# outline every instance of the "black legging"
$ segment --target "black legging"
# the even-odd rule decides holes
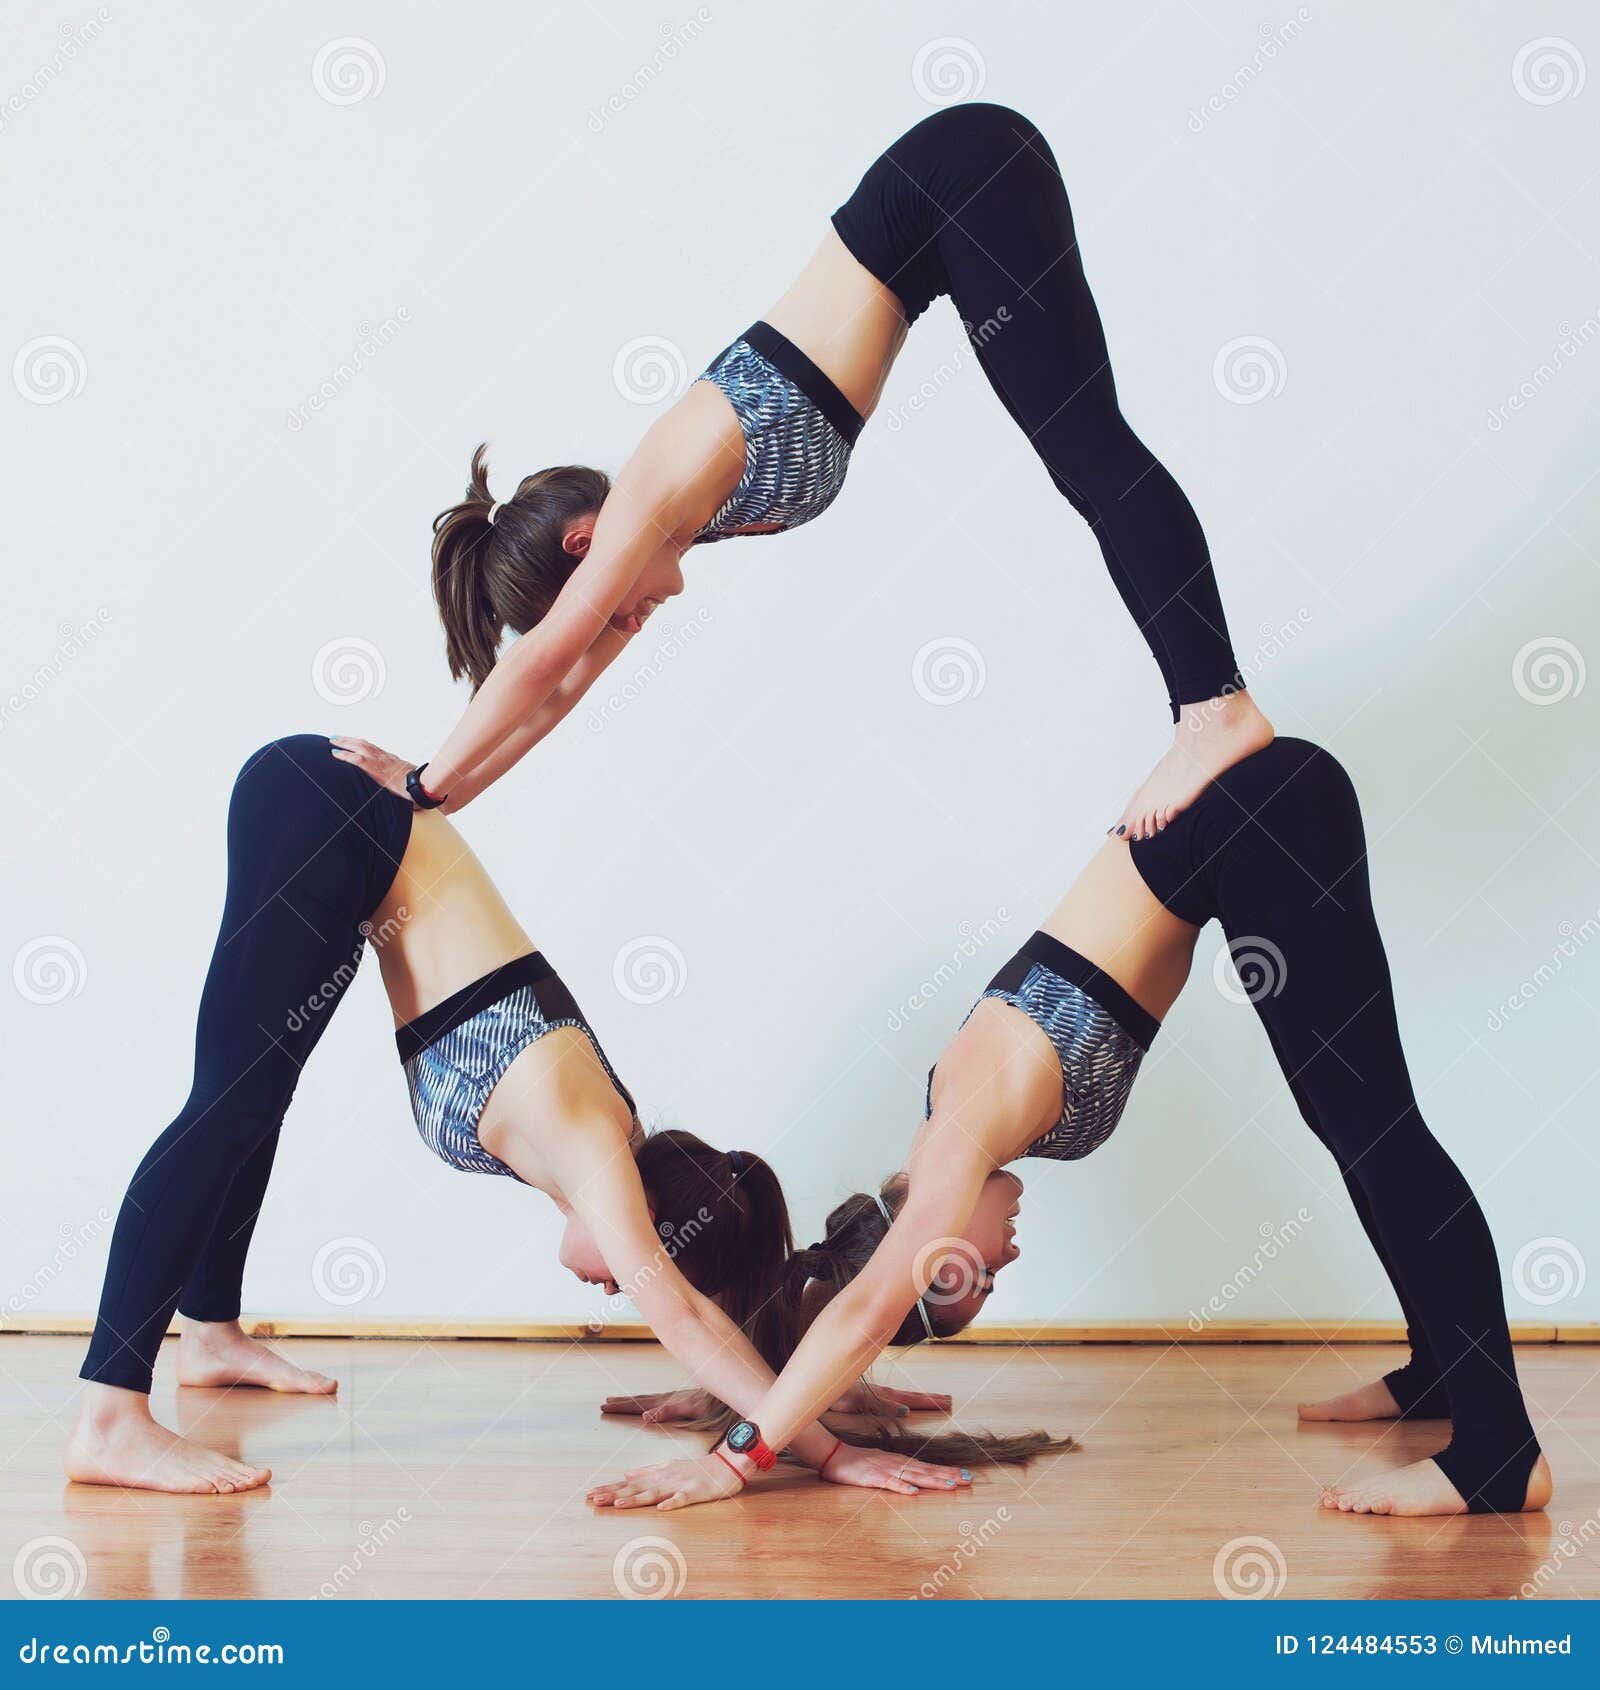
[[[245,1258],[273,1164],[281,1124],[301,1071],[360,962],[366,939],[364,924],[389,890],[409,838],[412,805],[380,788],[353,765],[334,758],[328,739],[304,734],[272,742],[250,757],[235,782],[228,818],[228,880],[221,927],[199,1004],[193,1086],[182,1111],[150,1148],[134,1175],[115,1226],[99,1315],[82,1373],[84,1379],[145,1392],[175,1308],[197,1320],[237,1319]]]
[[[911,128],[872,165],[832,223],[852,255],[898,296],[910,321],[938,294],[950,295],[990,384],[1045,465],[1055,485],[1091,526],[1114,583],[1160,667],[1174,710],[1242,686],[1201,524],[1179,485],[1130,428],[1120,411],[1102,325],[1082,267],[1066,189],[1050,148],[1031,121],[1004,107],[979,103],[948,107]]]
[[[1435,1459],[1473,1512],[1520,1510],[1539,1449],[1517,1380],[1493,1241],[1481,1208],[1462,1174],[1420,1116],[1401,1045],[1392,986],[1371,900],[1361,815],[1349,776],[1329,753],[1302,740],[1281,739],[1228,771],[1162,834],[1132,847],[1134,861],[1155,895],[1176,914],[1198,925],[1219,918],[1238,969],[1305,1120],[1335,1157],[1359,1216],[1397,1292],[1412,1340],[1412,1361],[1388,1379],[1407,1416],[1450,1414],[1452,1441]]]

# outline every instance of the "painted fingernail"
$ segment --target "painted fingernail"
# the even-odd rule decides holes
[[[964,1468],[959,1471],[962,1479],[969,1481],[972,1479],[972,1475],[970,1471]]]
[[[1118,837],[1126,836],[1126,829],[1125,825],[1118,825],[1115,831]]]
[[[909,1412],[908,1406],[900,1403],[897,1407],[897,1415],[901,1417],[906,1416]]]

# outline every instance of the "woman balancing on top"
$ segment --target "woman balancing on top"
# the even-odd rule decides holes
[[[1049,146],[1032,122],[1003,106],[971,103],[942,110],[911,129],[870,167],[804,271],[769,314],[734,341],[649,431],[614,483],[596,469],[557,466],[525,477],[507,502],[492,500],[480,447],[466,500],[436,519],[432,569],[453,674],[471,678],[476,695],[454,730],[410,784],[414,800],[463,806],[513,765],[579,699],[661,602],[683,590],[682,557],[696,544],[793,528],[821,514],[840,492],[855,440],[877,402],[908,327],[940,293],[953,299],[989,381],[1062,493],[1092,526],[1113,580],[1162,671],[1177,726],[1174,742],[1126,808],[1117,831],[1140,837],[1161,828],[1223,770],[1270,742],[1272,729],[1242,686],[1201,526],[1185,495],[1121,416],[1099,316],[1081,266],[1067,193]],[[398,792],[407,780],[396,760],[352,741],[342,753]],[[497,657],[504,629],[528,636]]]

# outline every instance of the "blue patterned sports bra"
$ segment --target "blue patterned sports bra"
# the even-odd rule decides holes
[[[863,420],[832,381],[795,345],[765,322],[757,322],[718,356],[699,379],[712,381],[732,404],[745,440],[745,471],[729,498],[694,538],[698,545],[754,532],[777,532],[798,526],[821,514],[840,492]]]

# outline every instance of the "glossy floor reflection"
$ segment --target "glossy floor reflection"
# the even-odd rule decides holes
[[[1024,1472],[987,1474],[969,1494],[892,1498],[787,1475],[731,1503],[672,1514],[593,1515],[582,1500],[587,1484],[696,1443],[598,1415],[604,1394],[666,1387],[676,1370],[655,1346],[303,1341],[286,1346],[295,1359],[341,1378],[337,1400],[159,1389],[156,1410],[170,1425],[276,1470],[270,1490],[229,1498],[167,1497],[67,1485],[57,1465],[83,1340],[8,1336],[0,1350],[0,1574],[100,1597],[495,1598],[567,1596],[1036,1598],[1251,1595],[1258,1590],[1294,1597],[1600,1597],[1600,1352],[1576,1346],[1520,1349],[1519,1364],[1558,1486],[1549,1514],[1508,1519],[1381,1521],[1318,1512],[1321,1482],[1419,1457],[1442,1442],[1442,1426],[1297,1426],[1294,1402],[1346,1389],[1396,1363],[1397,1351],[1379,1346],[948,1348],[885,1367],[884,1380],[954,1392],[961,1423],[1007,1431],[1038,1425],[1079,1435],[1084,1449]],[[171,1345],[157,1377],[171,1377]]]

